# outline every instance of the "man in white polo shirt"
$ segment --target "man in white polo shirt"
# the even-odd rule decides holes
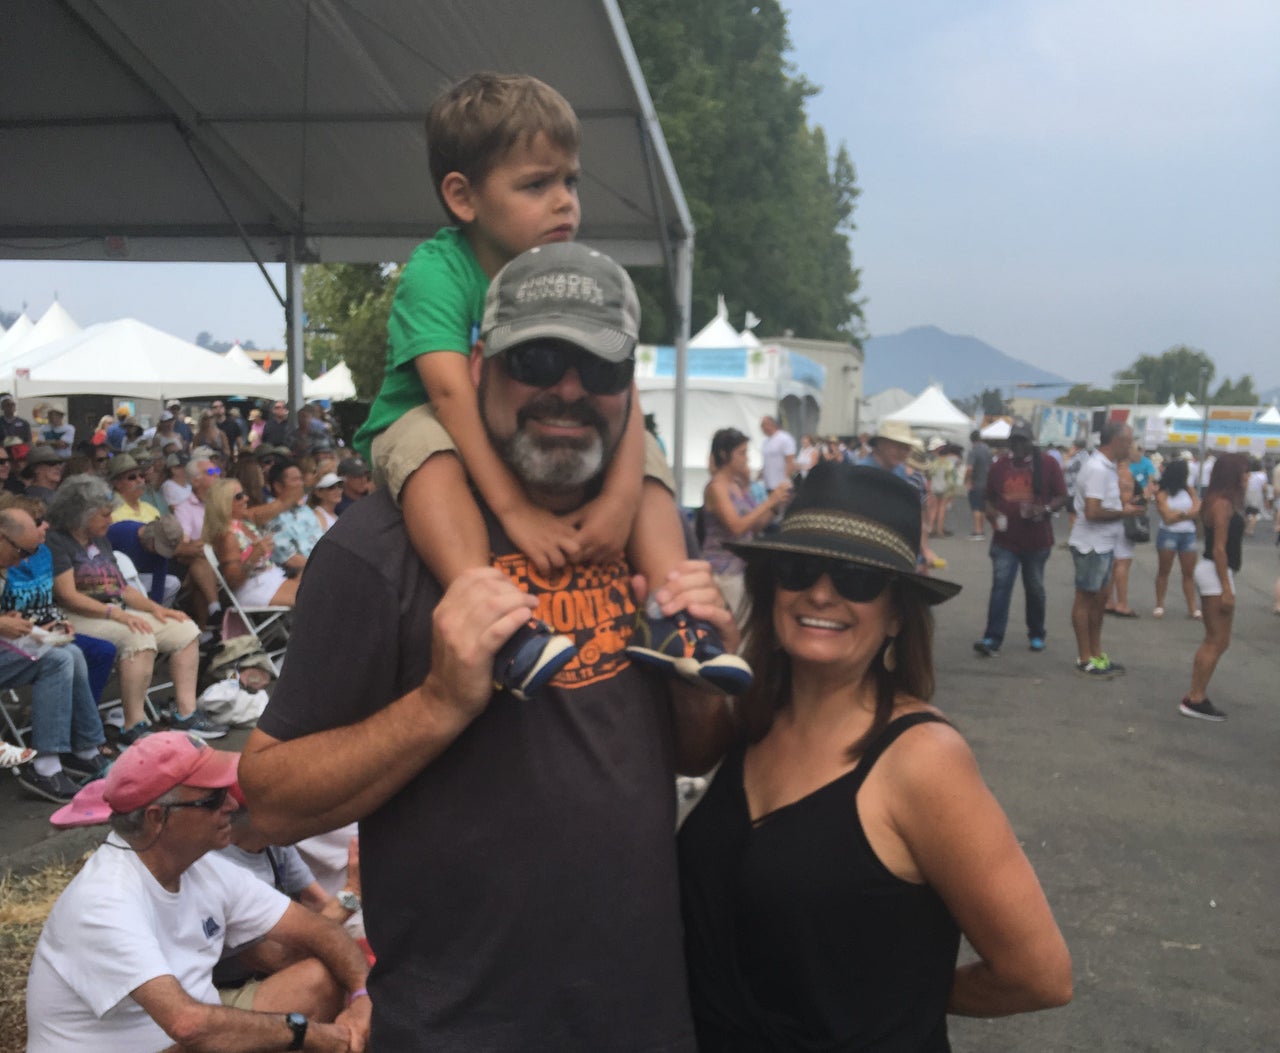
[[[1117,463],[1127,456],[1132,440],[1132,429],[1123,423],[1108,420],[1101,429],[1099,445],[1078,473],[1074,493],[1075,521],[1068,540],[1075,566],[1075,594],[1072,611],[1072,624],[1078,646],[1077,671],[1094,679],[1106,679],[1123,672],[1123,667],[1114,661],[1102,650],[1101,631],[1116,545],[1123,535],[1123,517],[1143,511],[1141,506],[1124,503],[1120,493]]]

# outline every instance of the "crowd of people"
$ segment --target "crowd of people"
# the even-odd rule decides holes
[[[67,540],[53,551],[51,598],[81,604],[56,617],[110,623],[117,653],[198,641],[199,624],[168,612],[169,569],[210,618],[195,562],[211,552],[219,576],[246,601],[296,604],[286,665],[241,755],[211,748],[194,728],[140,735],[110,764],[84,704],[38,752],[105,768],[54,815],[61,825],[109,822],[112,831],[55,905],[37,946],[27,996],[30,1050],[541,1049],[597,1051],[948,1050],[947,1015],[995,1016],[1060,1006],[1072,997],[1071,957],[1036,876],[964,739],[934,704],[933,607],[958,593],[928,541],[946,528],[938,503],[966,493],[975,537],[992,521],[1004,597],[983,640],[998,654],[1014,576],[1042,577],[1054,513],[1075,493],[1077,571],[1100,594],[1109,581],[1100,526],[1130,509],[1105,471],[1126,453],[1126,432],[1111,430],[1068,488],[1061,465],[1019,431],[1006,459],[983,444],[932,449],[891,423],[847,446],[793,438],[766,416],[760,480],[750,479],[745,434],[716,433],[700,530],[708,558],[690,559],[665,466],[642,434],[633,378],[640,302],[624,269],[576,242],[579,126],[565,99],[532,77],[473,74],[432,106],[427,124],[434,189],[455,224],[417,250],[403,272],[391,314],[386,381],[357,443],[374,466],[321,449],[284,449],[320,435],[310,415],[291,432],[281,403],[239,449],[212,409],[172,451],[176,414],[155,457],[107,438],[49,500]],[[1228,624],[1237,491],[1209,486],[1210,551],[1222,593],[1214,616],[1202,582],[1206,626]],[[112,518],[123,508],[164,561],[143,589],[102,569]],[[325,893],[285,848],[358,825],[337,893]],[[44,515],[0,508],[0,566],[32,558]],[[674,777],[720,767],[677,839]],[[153,493],[166,503],[151,523],[134,519]],[[362,909],[367,945],[341,926]],[[958,963],[961,936],[976,956]]]
[[[5,583],[0,605],[0,687],[31,686],[31,749],[5,743],[0,758],[29,794],[58,804],[70,801],[85,779],[98,777],[123,748],[158,729],[145,709],[158,658],[164,657],[174,699],[164,726],[213,740],[227,733],[198,706],[197,681],[202,648],[207,654],[218,641],[224,611],[219,578],[243,606],[293,606],[303,565],[319,537],[372,486],[365,462],[337,445],[322,413],[309,409],[294,427],[283,402],[271,406],[273,430],[252,431],[219,399],[188,416],[178,402],[169,402],[153,429],[141,429],[124,407],[91,438],[79,441],[60,410],[51,408],[35,426],[17,414],[13,398],[0,398],[0,478],[0,565]],[[110,743],[98,711],[114,670],[124,724]]]

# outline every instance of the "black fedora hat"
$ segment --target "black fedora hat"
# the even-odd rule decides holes
[[[818,462],[800,486],[783,519],[778,532],[751,542],[730,543],[726,547],[749,561],[768,560],[770,553],[802,553],[887,570],[910,586],[920,589],[926,603],[937,604],[958,594],[961,585],[920,573],[917,564],[921,534],[920,493],[906,481],[881,468],[852,466],[835,462]]]

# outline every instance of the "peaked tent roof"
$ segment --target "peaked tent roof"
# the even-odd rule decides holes
[[[231,362],[243,369],[247,367],[265,375],[258,363],[253,360],[237,342],[223,354],[224,360]]]
[[[1280,424],[1280,412],[1274,404],[1258,417],[1255,423],[1270,424]]]
[[[34,324],[24,311],[9,329],[0,339],[0,359],[7,357],[9,348],[16,348],[33,328]]]
[[[188,398],[212,395],[278,396],[283,388],[254,367],[257,378],[218,355],[133,319],[123,319],[96,325],[22,355],[5,368],[13,370],[11,388],[15,395],[30,396],[89,394],[159,399]]]
[[[331,400],[336,401],[356,398],[356,390],[350,369],[343,360],[305,386],[309,398]]]
[[[690,338],[688,346],[692,348],[716,349],[741,348],[747,346],[742,337],[729,321],[727,307],[723,294],[718,296],[716,315],[696,334]]]
[[[969,426],[972,420],[945,397],[941,386],[936,384],[928,387],[916,398],[905,406],[885,416],[882,420],[902,421],[914,426],[929,427]]]
[[[81,327],[59,303],[56,299],[41,317],[22,338],[7,346],[0,354],[0,364],[6,364],[35,349],[81,331]]]
[[[1175,400],[1170,396],[1166,405],[1159,413],[1159,417],[1163,419],[1173,419],[1178,416],[1179,410]]]

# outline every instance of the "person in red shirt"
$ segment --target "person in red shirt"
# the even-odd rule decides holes
[[[1015,421],[1010,434],[1010,456],[992,462],[985,490],[985,515],[995,530],[990,551],[993,573],[986,628],[982,638],[973,645],[980,656],[991,657],[999,653],[1006,630],[1013,587],[1021,568],[1025,595],[1026,617],[1030,650],[1042,653],[1046,640],[1044,569],[1054,543],[1051,515],[1066,504],[1067,496],[1061,468],[1054,459],[1034,447],[1030,424],[1023,420]]]

